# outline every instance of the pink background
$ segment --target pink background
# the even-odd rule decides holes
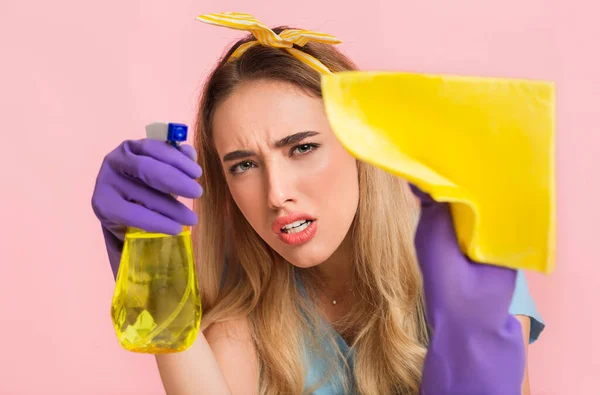
[[[3,132],[0,160],[2,186],[0,290],[2,350],[0,354],[0,394],[103,394],[163,394],[153,357],[125,352],[117,346],[108,311],[114,285],[98,224],[89,205],[95,178],[103,156],[124,139],[143,137],[145,123],[158,120],[193,122],[193,112],[202,80],[226,45],[242,34],[193,21],[196,14],[226,11],[248,11],[269,25],[290,24],[331,33],[345,40],[342,48],[364,69],[377,69],[524,77],[555,80],[558,88],[558,202],[559,238],[557,271],[549,277],[529,272],[530,288],[549,326],[539,342],[530,349],[533,394],[600,394],[599,292],[600,256],[597,237],[600,214],[596,201],[600,192],[598,172],[600,79],[598,11],[590,1],[513,0],[395,1],[371,0],[364,2],[304,0],[295,7],[293,2],[160,0],[95,2],[58,0],[51,1],[3,0],[0,4],[0,107]]]

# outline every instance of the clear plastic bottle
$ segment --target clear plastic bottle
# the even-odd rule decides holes
[[[181,233],[175,236],[157,233],[150,233],[138,228],[128,228],[126,235],[112,302],[111,316],[120,345],[127,350],[135,352],[158,354],[183,351],[193,344],[198,334],[202,314],[193,253],[190,227],[185,227]],[[177,141],[185,141],[187,133],[177,134],[177,128],[186,125],[168,124],[168,141],[177,145]]]

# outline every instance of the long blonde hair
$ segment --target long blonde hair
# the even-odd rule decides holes
[[[200,181],[205,193],[194,204],[200,220],[194,234],[199,285],[203,307],[203,328],[215,323],[242,316],[248,317],[251,332],[259,359],[261,394],[300,394],[304,391],[306,371],[305,361],[307,348],[326,356],[322,342],[313,335],[321,317],[310,301],[314,300],[315,278],[312,269],[299,270],[289,263],[281,260],[251,227],[233,201],[212,139],[212,121],[216,107],[244,80],[273,79],[290,83],[317,97],[321,97],[320,74],[281,50],[260,46],[254,46],[233,62],[226,62],[236,47],[254,38],[250,35],[233,45],[212,71],[204,87],[198,112],[195,145],[199,154],[198,162],[205,171]],[[341,330],[353,339],[354,367],[351,373],[347,364],[340,369],[333,363],[328,375],[340,374],[347,389],[350,384],[360,394],[417,394],[425,352],[426,332],[422,304],[421,280],[413,249],[413,238],[418,209],[405,182],[377,168],[358,161],[359,187],[359,205],[349,236],[355,249],[353,254],[356,279],[354,290],[360,296]],[[334,72],[358,69],[351,61],[330,45],[310,43],[300,49],[314,56]],[[329,342],[339,358],[342,354],[330,335]],[[305,288],[299,289],[296,275],[301,275]],[[287,27],[273,29],[277,34]]]

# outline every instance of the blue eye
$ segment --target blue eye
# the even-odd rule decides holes
[[[254,164],[250,161],[245,161],[237,164],[233,166],[229,169],[230,173],[234,174],[234,175],[242,173],[248,170],[253,167],[254,167]]]
[[[312,143],[307,143],[299,145],[298,145],[293,148],[291,152],[291,154],[303,155],[313,151],[320,146],[320,144]]]

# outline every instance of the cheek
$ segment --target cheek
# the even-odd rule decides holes
[[[258,231],[256,227],[260,219],[265,217],[265,213],[266,207],[264,201],[263,185],[258,177],[244,177],[244,179],[236,180],[228,180],[228,184],[230,192],[235,203],[244,216],[254,229]]]
[[[352,220],[358,205],[358,198],[359,194],[358,185],[358,173],[356,161],[351,155],[340,146],[335,145],[327,155],[323,155],[323,160],[321,164],[315,168],[315,172],[310,182],[313,196],[319,196],[319,214],[334,217],[341,216],[335,219],[342,226],[347,226]]]

